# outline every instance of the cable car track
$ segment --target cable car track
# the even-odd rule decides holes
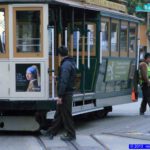
[[[46,135],[43,139],[43,136],[35,136],[36,140],[37,138],[38,143],[41,147],[41,150],[47,150],[55,148],[53,149],[59,149],[61,148],[67,150],[82,150],[84,148],[89,148],[90,142],[91,144],[91,150],[92,148],[96,149],[100,149],[99,148],[103,150],[109,150],[109,148],[101,141],[100,141],[93,136],[95,135],[90,135],[88,136],[82,136],[85,138],[83,138],[85,143],[83,144],[80,143],[80,137],[81,139],[80,135],[77,140],[69,141],[62,141],[58,139],[60,138],[56,136],[53,140],[48,139],[48,138]],[[52,144],[52,145],[49,144],[53,143]],[[48,140],[50,141],[47,141]]]

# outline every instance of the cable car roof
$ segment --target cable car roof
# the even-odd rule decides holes
[[[81,2],[81,1],[65,0],[0,0],[0,3],[47,3],[56,4],[67,5],[71,7],[81,8],[84,9],[96,11],[100,11],[102,16],[113,17],[111,18],[121,19],[125,20],[132,21],[136,22],[143,21],[143,19],[141,19],[135,16],[126,14],[127,13],[123,13],[115,10],[110,9],[95,5],[93,5]]]

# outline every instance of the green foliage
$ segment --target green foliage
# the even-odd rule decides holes
[[[134,14],[135,13],[135,9],[137,5],[143,6],[146,2],[147,4],[147,0],[125,0],[127,1],[127,5],[128,13],[130,14]]]
[[[136,14],[137,17],[145,19],[147,16],[147,15],[148,14],[139,12],[137,13]],[[141,24],[143,23],[145,22],[141,22]]]
[[[136,4],[135,6],[136,2],[137,1],[131,0],[127,0],[127,6],[128,12],[129,14],[133,14],[135,12],[135,8]]]

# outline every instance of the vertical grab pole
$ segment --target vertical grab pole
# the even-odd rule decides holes
[[[137,25],[137,28],[139,32],[138,31],[138,35],[137,38],[138,36],[137,41],[137,63],[136,61],[137,65],[136,67],[137,71],[139,67],[139,63],[140,53],[140,27],[141,26]]]
[[[138,44],[137,53],[137,69],[138,71],[139,63],[139,59],[140,47],[140,38],[136,39],[138,40]]]
[[[73,37],[74,29],[74,8],[72,8],[72,12],[71,16],[72,14],[71,21],[71,25],[72,23],[71,28],[70,41],[70,45],[71,55],[73,58],[73,54],[74,42],[74,35]]]
[[[52,30],[52,99],[54,99],[55,95],[55,77],[54,70],[55,72],[54,62],[55,64],[54,59],[54,28],[50,29]]]
[[[90,36],[91,34],[89,30],[88,32],[87,41],[87,45],[88,57],[88,68],[90,68]]]
[[[73,33],[71,33],[70,38],[70,50],[71,50],[70,54],[73,58]]]
[[[100,64],[102,64],[102,31],[100,31]]]
[[[67,43],[67,26],[65,29],[65,46],[66,48],[68,44]]]
[[[62,11],[61,7],[59,7],[59,11],[58,22],[58,46],[59,48],[62,44],[62,32],[63,28],[62,21]],[[60,67],[61,58],[59,54],[58,59],[58,64]]]
[[[77,42],[76,40],[77,44],[76,42],[77,46],[77,50],[76,61],[77,69],[79,69],[79,42],[80,34],[79,30],[76,31],[77,37]]]

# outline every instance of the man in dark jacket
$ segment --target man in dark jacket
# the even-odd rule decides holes
[[[62,135],[61,138],[62,140],[69,141],[75,139],[76,137],[73,120],[72,115],[72,99],[74,87],[74,85],[76,74],[76,65],[74,60],[72,57],[68,56],[68,50],[66,47],[62,46],[59,48],[58,49],[58,54],[60,54],[62,59],[59,73],[58,80],[58,95],[56,112],[54,118],[52,125],[48,130],[50,140],[51,138],[52,140],[54,135],[55,136],[63,124],[66,134]]]

